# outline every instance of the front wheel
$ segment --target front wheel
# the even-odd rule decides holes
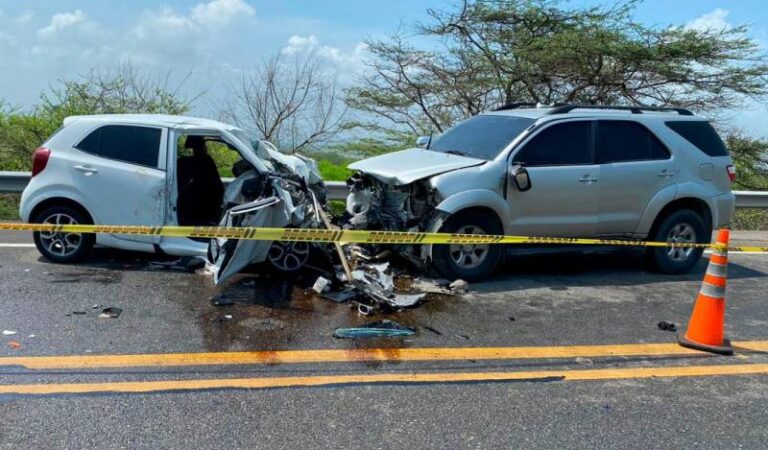
[[[435,269],[443,276],[450,279],[460,278],[469,281],[479,281],[490,275],[497,268],[503,253],[503,246],[498,244],[434,244],[432,252],[432,262]],[[458,213],[448,218],[439,231],[443,233],[458,234],[497,235],[504,233],[501,226],[490,214],[478,211],[469,211]]]
[[[705,220],[695,211],[684,209],[670,214],[662,220],[654,234],[650,236],[651,240],[678,244],[695,243],[710,243],[711,232],[706,229]],[[678,274],[687,272],[693,268],[699,260],[705,249],[698,247],[686,247],[677,246],[673,247],[648,247],[648,258],[652,267],[661,273],[670,274]]]
[[[95,235],[89,233],[83,234],[63,232],[33,232],[33,238],[38,251],[47,259],[56,263],[71,263],[80,261],[87,257],[95,244]],[[57,225],[68,225],[87,224],[91,222],[86,215],[77,209],[67,206],[53,206],[43,210],[33,219],[34,223]]]

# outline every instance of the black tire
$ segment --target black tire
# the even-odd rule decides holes
[[[671,242],[670,233],[678,227],[689,226],[695,233],[695,243],[710,243],[711,231],[707,229],[705,221],[698,212],[687,209],[682,209],[666,215],[655,229],[655,233],[648,237],[651,241]],[[658,272],[666,274],[679,274],[688,272],[696,265],[703,253],[704,248],[694,248],[685,256],[686,252],[681,249],[677,249],[678,253],[674,255],[669,253],[675,249],[668,247],[650,247],[647,251],[648,261],[651,267]]]
[[[55,263],[72,263],[81,261],[89,255],[95,243],[95,234],[54,233],[34,232],[33,236],[34,242],[39,252],[47,259]],[[64,205],[47,207],[33,218],[33,223],[43,223],[47,221],[55,223],[55,216],[72,218],[70,223],[79,224],[88,224],[92,223],[89,217],[79,209]],[[65,249],[60,253],[55,251],[63,247],[62,240],[66,240]],[[59,241],[58,245],[54,242],[57,238]]]
[[[466,267],[459,264],[456,259],[461,259],[461,255],[466,253],[462,249],[460,254],[452,253],[453,246],[446,244],[434,244],[432,251],[432,265],[441,275],[449,279],[461,278],[467,281],[477,281],[487,278],[497,267],[503,255],[503,246],[492,244],[485,247],[487,251],[478,264],[472,267]],[[491,214],[480,211],[471,211],[460,212],[448,218],[439,231],[443,233],[456,233],[469,226],[477,229],[471,234],[491,234],[496,235],[503,234],[503,230],[500,224]]]

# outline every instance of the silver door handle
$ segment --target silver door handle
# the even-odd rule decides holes
[[[598,181],[598,179],[589,175],[584,175],[583,177],[579,179],[579,182],[584,183],[593,183]]]
[[[73,167],[75,169],[82,172],[89,174],[94,173],[98,173],[98,170],[92,167],[79,165],[77,165]]]
[[[676,173],[671,171],[669,171],[666,169],[663,170],[658,173],[659,178],[660,177],[672,177],[676,175]]]

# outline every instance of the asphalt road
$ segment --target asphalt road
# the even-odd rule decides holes
[[[42,261],[25,233],[0,234],[0,329],[18,333],[0,337],[0,448],[364,448],[762,448],[768,440],[768,309],[768,255],[731,254],[729,270],[727,333],[737,344],[737,356],[725,357],[685,351],[674,345],[674,334],[656,327],[661,320],[684,324],[689,315],[707,263],[703,260],[691,275],[664,276],[644,271],[641,256],[633,252],[524,256],[510,257],[502,271],[487,282],[474,284],[465,296],[435,298],[412,310],[369,318],[348,307],[307,294],[308,279],[293,280],[249,275],[223,290],[237,305],[214,308],[209,300],[218,293],[207,276],[151,267],[152,256],[101,249],[87,263],[67,267]],[[417,329],[415,337],[361,341],[333,339],[333,329],[383,318],[393,319]],[[97,318],[101,309],[108,306],[123,308],[119,319]],[[752,241],[768,241],[768,234],[740,235]]]

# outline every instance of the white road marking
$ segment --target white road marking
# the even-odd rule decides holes
[[[751,252],[733,251],[729,251],[728,253],[729,255],[736,254],[755,255],[764,255],[768,254],[768,252]],[[705,254],[711,254],[711,250],[707,250],[706,252],[705,250]]]
[[[24,243],[0,243],[0,248],[34,248],[36,244]]]

